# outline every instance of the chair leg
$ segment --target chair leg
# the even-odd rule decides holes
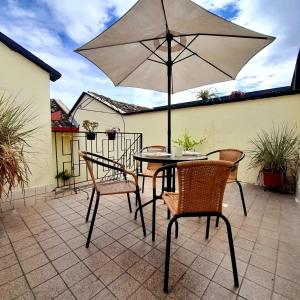
[[[152,216],[152,242],[156,241],[155,240],[155,232],[156,228],[155,230],[156,220],[156,199],[155,192],[153,192],[153,201]]]
[[[207,216],[207,220],[206,231],[206,239],[210,238],[209,237],[210,222],[210,216]]]
[[[90,201],[86,217],[86,222],[88,222],[89,217],[91,209],[91,207],[92,205],[95,192],[95,188],[93,188]]]
[[[170,256],[171,240],[171,231],[173,223],[176,219],[174,216],[170,221],[168,225],[167,232],[166,251],[165,262],[165,266],[164,283],[164,287],[163,289],[165,293],[168,293],[168,289],[169,271]]]
[[[127,195],[127,196],[129,208],[130,213],[132,213],[132,210],[130,196],[128,192]]]
[[[239,188],[241,196],[242,203],[244,212],[244,215],[247,216],[247,211],[244,198],[243,190],[241,184],[237,179],[236,182]]]
[[[235,253],[233,241],[232,234],[231,226],[228,220],[224,215],[220,215],[220,216],[225,222],[227,229],[228,239],[230,251],[231,256],[232,266],[233,275],[234,279],[235,287],[239,287],[239,284],[238,275],[236,262]]]
[[[89,231],[87,240],[86,244],[86,248],[88,248],[90,243],[91,238],[94,225],[97,213],[99,202],[100,195],[97,191],[96,201],[95,205],[92,219]]]
[[[167,219],[170,220],[170,211],[171,210],[167,209]]]
[[[178,229],[179,227],[177,219],[175,219],[175,238],[178,238]]]
[[[216,227],[218,227],[219,223],[219,216],[217,216],[216,219]]]
[[[176,188],[175,184],[176,186],[175,168],[174,167],[173,171],[173,175],[172,173],[173,177],[172,180],[173,178],[172,187],[172,191],[175,192]]]
[[[146,236],[146,232],[144,220],[143,211],[141,201],[139,190],[136,191],[136,196],[138,203],[138,204],[140,208],[140,213],[142,225],[143,232],[144,236]]]
[[[143,176],[142,185],[142,193],[144,193],[145,177],[146,176]]]

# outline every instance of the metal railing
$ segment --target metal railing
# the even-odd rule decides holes
[[[78,132],[74,133],[68,132],[53,132],[53,144],[55,156],[55,161],[56,183],[57,188],[74,185],[73,187],[82,185],[91,181],[84,160],[81,159],[78,153],[79,150],[89,151],[119,162],[123,164],[126,169],[133,170],[135,166],[133,155],[142,149],[143,137],[141,133],[125,133],[123,132],[117,133],[114,140],[109,140],[105,132],[95,132],[95,140],[88,140],[86,132]],[[97,179],[108,180],[119,176],[120,175],[104,167],[98,165],[94,165],[94,174]]]

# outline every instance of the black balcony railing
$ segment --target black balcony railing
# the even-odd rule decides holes
[[[53,145],[55,154],[56,182],[57,188],[74,185],[74,187],[90,182],[91,180],[84,161],[79,156],[78,151],[82,150],[95,153],[100,155],[117,161],[123,164],[128,169],[134,170],[134,162],[133,155],[142,149],[143,138],[141,133],[117,133],[114,140],[109,140],[105,132],[95,132],[95,139],[91,140],[87,139],[86,132],[79,132],[75,133],[65,132],[53,132]],[[110,170],[98,165],[94,165],[94,174],[97,179],[108,180],[120,176],[120,174],[114,173]]]

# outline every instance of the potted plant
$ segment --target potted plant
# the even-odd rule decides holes
[[[183,138],[180,138],[173,140],[173,143],[183,148],[184,151],[187,151],[194,150],[195,147],[202,144],[206,139],[205,137],[200,139],[195,139],[190,135],[188,130],[186,128],[185,131],[182,137]]]
[[[212,89],[203,89],[196,93],[196,95],[197,99],[206,100],[213,98],[219,97],[217,95],[217,92],[212,91]]]
[[[65,170],[58,173],[55,178],[58,179],[62,179],[63,181],[67,181],[72,177],[68,170],[66,168]]]
[[[84,120],[82,125],[85,130],[87,131],[86,136],[88,140],[95,140],[96,136],[95,131],[94,133],[95,129],[99,126],[99,123],[95,122],[92,122],[88,120]]]
[[[269,131],[262,130],[257,136],[257,138],[251,141],[252,147],[249,151],[250,159],[250,168],[259,168],[259,176],[262,176],[264,186],[275,190],[286,191],[289,184],[293,181],[295,186],[298,163],[300,146],[299,139],[296,133],[296,127],[290,127],[287,125],[281,125],[283,126],[274,127]],[[292,189],[296,189],[294,185]]]
[[[120,130],[118,127],[114,127],[110,129],[106,129],[105,132],[108,138],[108,140],[115,140],[116,134],[121,131]]]
[[[239,91],[232,91],[230,95],[230,99],[238,99],[244,97],[245,97],[245,93],[241,91],[237,90]]]
[[[28,177],[30,173],[30,169],[26,159],[25,155],[30,147],[30,140],[38,129],[38,127],[30,127],[35,118],[31,113],[31,106],[26,104],[22,105],[17,104],[14,98],[3,93],[0,97],[0,199],[3,194],[9,195],[7,194],[19,185],[24,193],[24,186],[28,184]]]

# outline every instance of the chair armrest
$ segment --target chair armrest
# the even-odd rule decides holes
[[[114,164],[118,165],[123,168],[124,168],[124,165],[116,161],[112,160],[108,158],[94,153],[84,151],[80,151],[83,153],[87,155],[94,156],[100,159],[105,160]]]
[[[153,190],[156,190],[156,180],[159,173],[168,169],[176,168],[177,167],[177,163],[172,163],[174,164],[169,164],[161,167],[156,170],[153,175]]]
[[[208,156],[213,154],[221,152],[219,151],[221,150],[216,150],[211,152],[210,152],[205,155]]]

